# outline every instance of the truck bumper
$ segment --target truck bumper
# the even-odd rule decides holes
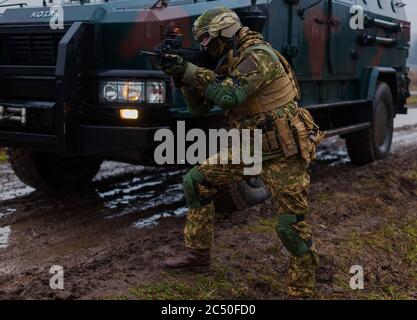
[[[79,153],[83,155],[91,155],[113,153],[123,151],[132,151],[130,150],[141,151],[150,150],[155,146],[154,137],[156,131],[163,128],[148,128],[126,127],[108,127],[86,126],[80,126],[80,135],[81,139],[78,147],[79,149]]]
[[[154,133],[161,128],[113,127],[91,126],[80,126],[77,131],[77,138],[70,147],[69,149],[63,150],[56,136],[44,134],[26,133],[18,132],[0,131],[0,145],[5,147],[22,148],[46,152],[56,153],[69,156],[74,155],[80,156],[103,155],[126,151],[130,151],[143,152],[154,147]]]

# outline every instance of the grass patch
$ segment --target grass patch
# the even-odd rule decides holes
[[[5,149],[1,148],[0,151],[0,162],[3,162],[7,160],[7,155]]]
[[[415,170],[410,170],[406,172],[404,176],[409,179],[414,180],[416,180],[417,182],[417,171]]]
[[[188,281],[180,279],[171,275],[166,275],[166,279],[164,282],[148,284],[137,288],[130,289],[129,293],[138,299],[143,300],[206,300],[219,299],[225,295],[228,296],[238,296],[244,289],[243,287],[239,287],[239,284],[231,282],[227,277],[227,269],[216,268],[212,274],[199,274],[193,277]]]
[[[265,290],[271,292],[276,295],[284,295],[287,293],[287,289],[286,285],[283,280],[278,274],[274,273],[268,274],[262,273],[258,273],[256,277],[249,278],[249,282],[253,287],[262,288],[265,292]]]
[[[320,203],[324,203],[328,202],[331,198],[331,196],[329,192],[319,192],[314,195],[314,200],[320,202]]]
[[[381,289],[383,297],[383,298],[393,300],[410,300],[413,299],[406,294],[399,288],[398,287],[393,285],[390,285]]]
[[[401,289],[396,286],[392,285],[388,285],[390,286],[383,287],[379,289],[379,292],[368,293],[364,293],[359,295],[359,298],[363,299],[374,300],[410,300],[414,299],[401,291]]]
[[[260,233],[275,233],[275,231],[277,220],[276,218],[263,218],[253,224],[251,224],[245,228],[244,229],[251,232]]]
[[[232,266],[228,266],[223,263],[219,264],[218,262],[211,267],[211,271],[204,274],[196,274],[195,272],[167,273],[162,274],[162,280],[158,282],[154,281],[143,284],[138,287],[129,289],[130,298],[142,300],[211,300],[234,299],[252,299],[266,295],[280,296],[285,295],[287,289],[285,283],[279,273],[271,267],[271,263],[262,263],[253,265],[249,270],[241,271],[240,266],[245,266],[249,264],[254,264],[253,257],[246,257],[245,254],[240,257],[232,257],[236,264]]]
[[[417,220],[413,217],[408,217],[401,220],[395,219],[390,219],[382,226],[366,232],[360,232],[356,230],[351,233],[344,245],[343,252],[336,260],[337,260],[333,283],[345,290],[345,294],[350,294],[352,299],[363,299],[378,300],[382,299],[403,300],[413,299],[413,295],[409,292],[415,292],[415,287],[412,282],[417,279],[417,272],[415,271],[417,266]],[[350,275],[346,269],[346,267],[355,264],[363,265],[366,277],[364,290],[359,290],[353,291],[348,287]],[[370,254],[380,256],[380,261],[367,259]],[[400,282],[409,284],[406,289],[398,284]],[[405,272],[398,273],[400,268]]]
[[[410,105],[416,105],[417,103],[417,96],[412,96],[407,99],[407,104]]]
[[[406,220],[393,222],[371,233],[361,234],[355,231],[352,233],[349,242],[349,247],[354,250],[366,250],[370,247],[390,254],[395,252],[400,254],[403,261],[410,265],[417,266],[417,222],[413,219],[404,219]]]
[[[405,226],[404,231],[410,244],[410,245],[407,250],[406,255],[406,261],[415,268],[417,268],[417,223],[414,221]]]
[[[103,300],[112,301],[122,301],[129,300],[129,297],[127,296],[107,296],[103,298]]]

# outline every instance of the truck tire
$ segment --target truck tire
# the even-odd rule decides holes
[[[394,117],[393,113],[394,107],[391,90],[388,84],[384,82],[379,82],[377,88],[373,102],[373,118],[370,128],[353,133],[346,136],[346,146],[352,163],[356,165],[362,165],[386,158],[389,154],[392,142],[394,127]]]
[[[270,197],[270,193],[262,180],[259,176],[257,176],[237,183],[223,186],[218,189],[222,190],[215,195],[215,202],[216,212],[224,216],[226,216],[233,212],[242,211],[246,209],[263,203]]]
[[[45,191],[53,191],[59,189],[70,189],[88,185],[92,180],[99,170],[102,160],[91,157],[63,157],[58,155],[21,149],[8,149],[7,151],[10,164],[17,177],[24,183],[38,190]]]

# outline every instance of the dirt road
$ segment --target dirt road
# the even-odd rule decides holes
[[[7,163],[0,164],[0,298],[54,298],[63,299],[96,298],[122,299],[173,298],[252,298],[285,299],[285,275],[288,255],[276,239],[274,228],[274,216],[267,205],[236,213],[226,220],[219,218],[216,225],[213,267],[204,274],[163,272],[159,266],[159,260],[173,250],[181,248],[185,209],[181,191],[181,177],[184,171],[149,168],[106,162],[90,190],[63,195],[58,199],[36,192],[17,180]],[[312,208],[311,221],[315,228],[315,240],[322,256],[322,266],[318,274],[318,298],[417,298],[417,109],[411,109],[411,116],[397,118],[392,155],[388,159],[360,168],[352,167],[342,141],[335,138],[327,140],[319,151],[320,159],[312,168],[311,204]],[[365,272],[365,289],[356,291],[349,288],[349,270],[352,265],[362,265]],[[50,267],[57,264],[64,268],[64,290],[53,290],[49,288]]]

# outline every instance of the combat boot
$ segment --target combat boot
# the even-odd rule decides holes
[[[186,251],[173,257],[168,258],[164,260],[161,264],[162,268],[173,269],[183,269],[199,267],[206,267],[210,265],[211,258],[210,249],[199,250],[191,249],[186,249]]]

